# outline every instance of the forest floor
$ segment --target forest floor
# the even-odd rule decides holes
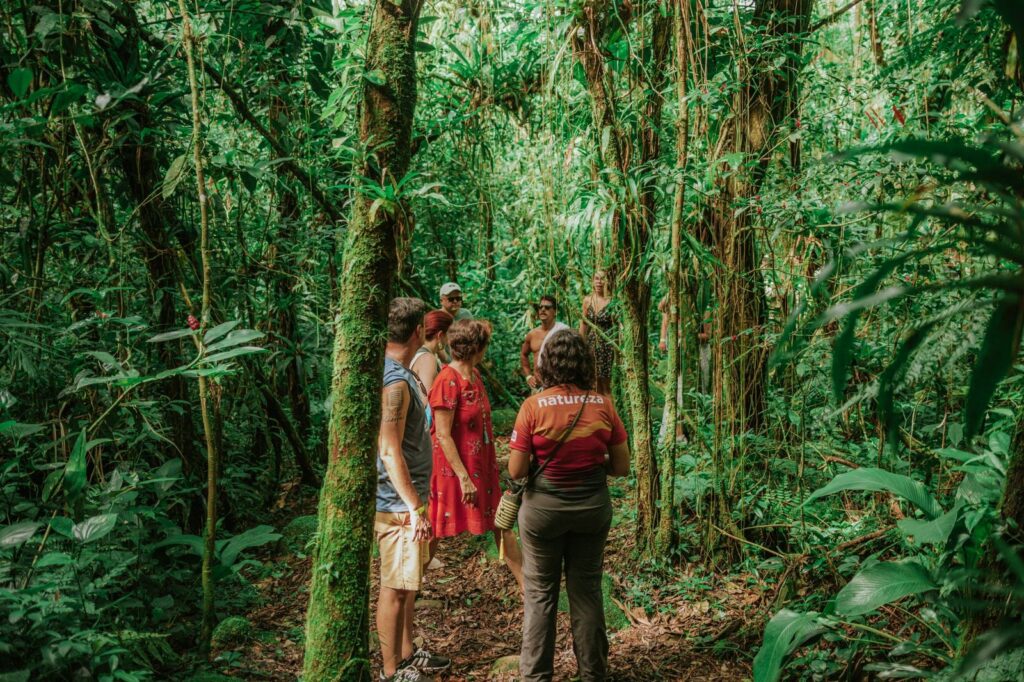
[[[750,651],[759,640],[773,592],[751,575],[713,576],[695,564],[657,573],[639,568],[633,555],[633,515],[624,483],[613,489],[616,511],[605,557],[605,598],[610,640],[610,680],[676,680],[707,681],[744,680],[750,677]],[[500,563],[490,535],[476,538],[466,535],[439,543],[438,556],[445,566],[428,572],[417,608],[417,629],[427,649],[452,658],[453,666],[439,680],[511,680],[520,641],[522,602],[510,572]],[[256,583],[260,604],[247,615],[258,636],[221,656],[221,672],[238,678],[257,680],[295,680],[301,671],[303,631],[307,602],[311,558],[285,550],[273,559],[277,566],[270,576]],[[555,680],[572,680],[576,670],[563,585],[558,624]],[[292,517],[315,514],[315,500],[292,500],[281,505],[277,528],[283,528]],[[374,650],[374,668],[379,669],[379,654]],[[377,592],[375,565],[373,595]]]

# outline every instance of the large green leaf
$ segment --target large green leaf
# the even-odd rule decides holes
[[[969,389],[965,407],[965,424],[968,437],[977,434],[980,430],[989,403],[1000,380],[1006,376],[1018,352],[1020,341],[1021,325],[1024,320],[1024,310],[1021,305],[1021,300],[1016,297],[1007,297],[999,302],[989,321],[979,354],[971,375]]]
[[[786,608],[774,615],[765,628],[763,643],[753,663],[753,682],[776,682],[780,677],[783,661],[792,651],[812,637],[824,631],[825,627],[820,624],[817,612],[799,613]]]
[[[42,524],[31,521],[25,521],[10,525],[0,530],[0,548],[9,547],[16,547],[28,541]]]
[[[118,518],[117,513],[107,513],[94,516],[74,526],[73,533],[74,538],[78,540],[84,544],[94,542],[108,535],[115,528]]]
[[[923,520],[908,518],[897,521],[897,526],[904,535],[913,539],[914,544],[945,544],[949,538],[961,510],[957,507],[931,520]]]
[[[236,560],[239,553],[246,549],[263,545],[277,540],[282,536],[275,532],[272,526],[266,525],[261,525],[249,529],[244,532],[229,539],[224,546],[220,554],[220,563],[226,566],[231,566]]]
[[[171,197],[185,175],[186,165],[189,160],[189,154],[181,154],[173,160],[168,169],[163,180],[161,193],[165,200]]]
[[[265,352],[266,349],[254,346],[244,346],[234,349],[216,353],[203,357],[199,362],[205,364],[211,364],[225,361],[237,357],[250,354]]]
[[[203,340],[204,345],[208,345],[211,344],[235,328],[241,321],[239,320],[232,320],[217,325],[205,333]]]
[[[87,451],[87,438],[86,429],[83,428],[78,437],[64,470],[63,484],[65,493],[69,501],[73,503],[80,497],[86,487],[87,479],[86,455]]]
[[[807,502],[839,492],[852,490],[876,492],[888,492],[911,502],[930,519],[934,519],[942,514],[944,510],[938,504],[933,497],[921,483],[906,476],[875,468],[860,468],[837,475],[830,483],[815,491],[808,497]]]
[[[263,333],[259,331],[250,329],[235,330],[221,340],[207,346],[205,350],[209,354],[223,349],[252,341],[264,337]]]
[[[181,338],[195,334],[195,332],[189,328],[185,328],[159,334],[148,339],[147,343],[157,343]]]
[[[0,434],[13,438],[19,438],[28,436],[37,433],[46,429],[46,426],[42,424],[34,424],[20,423],[13,420],[0,422]]]
[[[201,557],[204,552],[204,542],[202,537],[190,534],[173,535],[151,546],[154,549],[169,546],[186,546],[197,556]]]
[[[31,68],[25,67],[12,69],[7,78],[8,84],[18,99],[23,98],[27,93],[31,85],[33,77],[33,72]]]
[[[857,616],[869,613],[880,607],[908,596],[924,593],[939,588],[928,571],[916,561],[910,560],[899,562],[885,562],[872,565],[862,570],[837,594],[835,602],[836,613],[845,616]]]

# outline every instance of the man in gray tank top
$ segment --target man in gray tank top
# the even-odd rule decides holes
[[[428,558],[428,543],[432,535],[427,507],[432,466],[432,449],[423,400],[416,386],[416,377],[407,367],[424,338],[423,320],[427,307],[423,301],[413,298],[397,298],[392,301],[389,311],[388,335],[383,374],[382,407],[377,463],[378,477],[375,530],[380,556],[381,574],[377,613],[377,626],[383,663],[380,679],[398,682],[417,682],[425,678],[423,674],[440,672],[450,666],[450,660],[413,647],[413,619],[415,599],[421,584],[424,565]]]

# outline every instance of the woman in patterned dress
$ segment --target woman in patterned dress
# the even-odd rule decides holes
[[[593,349],[596,363],[596,373],[595,390],[604,395],[611,395],[611,378],[615,355],[613,343],[608,339],[614,338],[615,320],[609,308],[611,301],[606,270],[598,270],[594,275],[592,283],[593,291],[584,298],[583,305],[584,318],[580,324],[580,333]]]
[[[467,532],[477,535],[492,532],[499,547],[503,547],[506,563],[522,588],[522,557],[514,534],[510,531],[498,531],[494,525],[494,516],[501,496],[500,481],[493,436],[490,405],[481,377],[475,366],[483,359],[491,334],[489,322],[478,320],[460,320],[451,325],[447,335],[452,361],[438,372],[429,394],[429,404],[433,412],[432,438],[433,444],[433,470],[430,495],[430,516],[435,538],[451,537]]]

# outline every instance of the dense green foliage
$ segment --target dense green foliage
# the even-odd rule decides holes
[[[197,663],[206,466],[197,377],[208,378],[221,465],[215,560],[218,618],[242,617],[258,598],[252,584],[275,569],[265,550],[316,551],[314,517],[275,530],[269,511],[299,482],[317,486],[326,469],[329,418],[373,413],[358,395],[330,395],[336,319],[361,334],[382,293],[370,287],[342,306],[351,258],[394,264],[394,291],[435,300],[440,283],[459,280],[469,309],[496,327],[485,370],[493,404],[510,411],[527,391],[518,369],[519,345],[533,322],[529,304],[544,292],[557,294],[564,320],[575,325],[594,270],[611,270],[618,319],[632,298],[650,327],[649,384],[615,370],[623,414],[658,431],[667,378],[657,347],[657,301],[666,293],[672,220],[682,229],[680,439],[672,451],[671,505],[638,488],[633,500],[672,523],[672,546],[639,545],[631,591],[653,582],[698,592],[681,571],[753,575],[771,598],[735,648],[750,653],[757,680],[985,674],[977,679],[1012,679],[1023,651],[1024,386],[1017,362],[1024,314],[1024,139],[1019,114],[1024,88],[1024,16],[1014,0],[723,1],[502,3],[437,1],[423,5],[416,42],[418,93],[407,174],[375,176],[384,132],[360,131],[364,91],[386,87],[394,71],[365,65],[372,2],[189,2],[197,35],[212,258],[212,321],[199,329],[202,280],[189,94],[178,9],[146,1],[74,0],[0,7],[0,607],[0,676],[49,678],[154,679],[185,676]],[[344,253],[357,225],[385,222],[391,231],[373,253]],[[350,385],[371,387],[379,370],[366,361]],[[654,399],[648,414],[621,396],[630,388]],[[656,479],[666,454],[653,451],[644,464]],[[234,639],[252,637],[241,620],[230,620]],[[684,159],[675,140],[683,124],[688,135]],[[661,38],[686,49],[658,53]]]

